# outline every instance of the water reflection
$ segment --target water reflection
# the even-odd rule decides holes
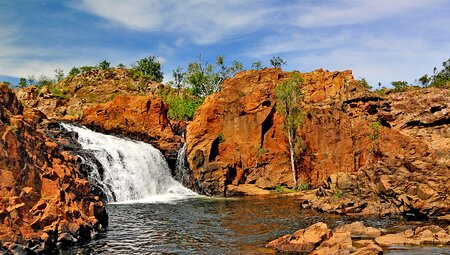
[[[355,219],[320,213],[314,211],[301,209],[298,202],[292,197],[279,198],[268,197],[262,198],[224,199],[197,198],[165,204],[120,204],[108,205],[108,212],[110,216],[110,230],[99,239],[83,246],[64,251],[64,254],[273,254],[274,251],[263,248],[267,242],[280,236],[308,226],[319,221],[325,222],[331,227],[362,219]],[[410,223],[397,218],[368,218],[363,220],[368,225],[387,228],[407,228]],[[400,253],[396,250],[393,254],[414,254],[414,249],[408,253]]]

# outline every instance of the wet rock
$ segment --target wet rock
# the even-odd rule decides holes
[[[437,226],[431,225],[432,226],[419,227],[413,230],[411,229],[405,231],[401,233],[383,235],[374,239],[376,243],[381,246],[406,245],[450,245],[450,235],[443,229]]]
[[[332,236],[328,239],[322,242],[319,247],[312,252],[311,255],[320,255],[341,254],[350,254],[354,249],[352,245],[351,233],[349,232],[333,232]]]
[[[344,225],[337,228],[333,231],[338,233],[341,232],[350,232],[352,238],[356,238],[360,239],[369,238],[367,239],[374,238],[380,236],[382,232],[381,229],[370,227],[365,227],[363,223],[358,221],[353,223]]]
[[[297,252],[308,253],[312,255],[346,254],[371,255],[383,254],[383,250],[372,240],[381,233],[380,229],[370,227],[366,227],[360,222],[349,224],[338,227],[332,231],[326,227],[326,224],[320,222],[310,226],[308,228],[297,231],[292,235],[286,235],[275,240],[269,243],[267,247],[276,249],[276,250],[284,252]],[[365,240],[361,240],[358,238],[368,238]]]
[[[311,252],[321,243],[325,240],[329,238],[331,234],[331,230],[327,226],[325,223],[319,222],[305,229],[297,230],[294,234],[290,235],[286,235],[275,240],[270,242],[267,247],[276,249],[280,251],[287,252],[300,252],[307,253]]]

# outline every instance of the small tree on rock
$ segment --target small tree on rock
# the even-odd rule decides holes
[[[275,92],[277,100],[277,112],[283,116],[283,129],[288,140],[290,156],[291,168],[294,182],[294,186],[296,189],[298,185],[297,178],[297,173],[295,164],[295,160],[303,151],[303,141],[297,133],[298,128],[300,128],[304,120],[304,115],[302,108],[304,97],[303,93],[301,89],[301,85],[303,82],[303,78],[297,73],[293,73],[290,78],[276,87]]]
[[[201,97],[204,97],[213,93],[215,93],[221,90],[223,82],[228,78],[235,74],[236,72],[241,71],[243,67],[242,63],[237,61],[233,61],[231,66],[225,65],[223,56],[217,56],[215,64],[210,64],[199,55],[197,61],[189,63],[187,70],[186,77],[186,81],[191,87],[194,94]]]
[[[261,61],[257,61],[251,64],[251,68],[254,70],[258,70],[262,69],[262,63]]]
[[[161,70],[161,63],[153,56],[149,56],[149,57],[138,60],[133,68],[134,72],[138,72],[139,76],[150,79],[157,82],[162,82],[163,80],[163,73]]]
[[[282,65],[286,65],[288,63],[285,60],[278,56],[277,57],[273,57],[270,61],[271,65],[275,68],[281,68]]]
[[[19,87],[23,88],[27,86],[27,79],[22,77],[19,79],[19,84],[18,82]]]

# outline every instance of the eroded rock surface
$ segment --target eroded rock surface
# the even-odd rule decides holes
[[[83,113],[81,124],[82,124],[94,130],[97,130],[103,133],[120,135],[149,143],[163,151],[172,151],[178,149],[181,144],[181,136],[176,136],[167,117],[168,106],[161,98],[148,96],[119,96],[110,102],[103,104],[99,104],[86,109]]]
[[[61,149],[59,145],[46,136],[38,127],[45,116],[37,110],[24,110],[14,93],[4,85],[0,84],[0,219],[0,243],[4,250],[31,252],[45,252],[53,249],[58,245],[72,245],[76,243],[88,241],[99,232],[105,230],[108,220],[103,202],[99,198],[90,193],[90,186],[86,178],[77,167],[78,162],[77,156]]]
[[[351,71],[331,72],[320,69],[309,73],[300,73],[304,80],[300,89],[304,90],[305,98],[303,107],[305,118],[303,125],[298,132],[304,141],[305,151],[297,161],[299,180],[319,189],[314,197],[309,196],[303,205],[329,212],[356,214],[373,214],[412,213],[418,215],[446,216],[450,208],[450,182],[448,124],[450,101],[447,90],[433,89],[409,90],[405,92],[381,95],[367,91],[351,76]],[[260,189],[273,189],[278,185],[293,186],[293,180],[289,165],[288,146],[282,130],[282,121],[276,110],[275,88],[291,75],[278,69],[265,69],[258,71],[245,71],[226,81],[221,91],[208,97],[196,113],[194,119],[187,128],[187,159],[192,172],[192,186],[201,193],[220,196],[234,195],[239,185],[250,185]],[[232,192],[228,192],[228,187],[232,187]]]
[[[361,255],[361,254],[374,255],[383,254],[383,250],[372,240],[376,237],[379,237],[381,230],[369,227],[365,227],[361,222],[357,222],[341,226],[332,231],[327,226],[325,223],[319,222],[308,227],[297,231],[292,235],[286,235],[270,242],[267,246],[269,248],[273,248],[279,251],[286,252],[296,252],[314,255],[346,254]]]

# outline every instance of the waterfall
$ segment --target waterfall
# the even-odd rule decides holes
[[[168,165],[160,151],[149,144],[129,140],[95,132],[83,127],[79,127],[67,124],[62,124],[63,127],[78,134],[78,141],[81,145],[83,149],[93,154],[98,162],[92,162],[87,158],[83,158],[84,163],[89,165],[91,169],[88,178],[93,179],[104,192],[106,194],[108,202],[161,202],[169,200],[178,199],[194,195],[194,192],[184,187],[172,178]],[[101,169],[97,166],[101,164]]]
[[[179,150],[177,154],[176,169],[175,174],[175,178],[184,185],[188,187],[190,186],[189,181],[190,181],[189,174],[189,169],[186,164],[186,151],[187,145],[185,142],[182,147]]]

